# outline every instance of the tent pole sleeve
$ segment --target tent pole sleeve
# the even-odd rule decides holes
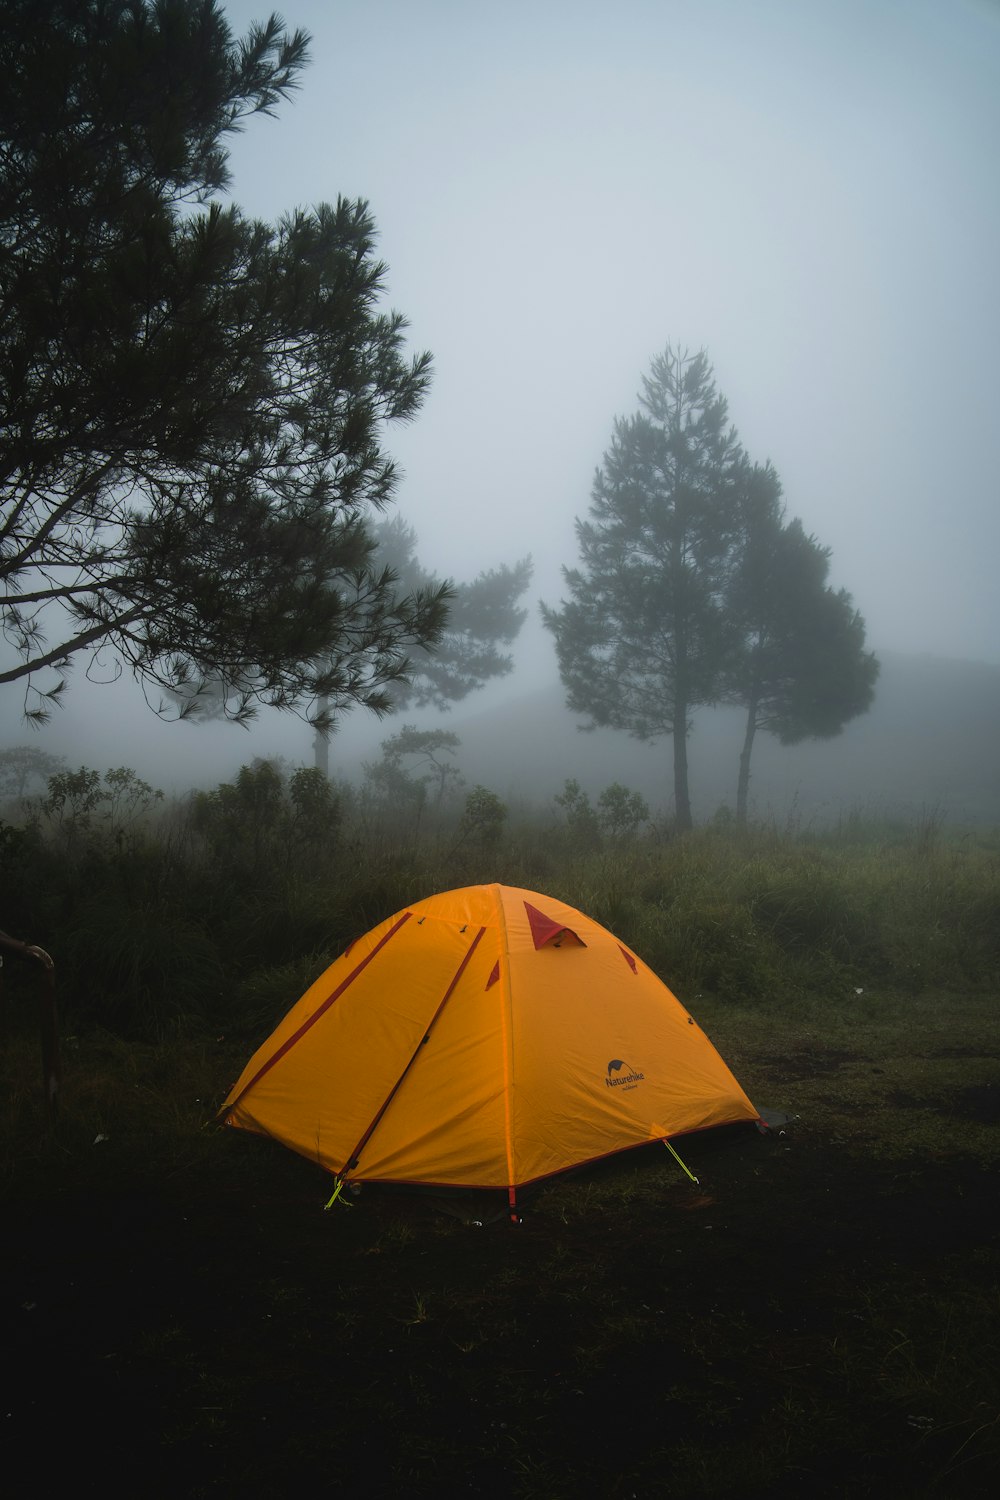
[[[361,1152],[372,1135],[411,1068],[423,1045],[428,1042],[434,1025],[451,996],[486,931],[485,927],[480,926],[439,1003],[419,1043],[388,1094],[359,1141],[347,1159],[344,1175],[357,1167]]]
[[[382,937],[372,950],[348,975],[342,982],[307,1018],[293,1035],[286,1039],[273,1055],[266,1059],[254,1076],[245,1085],[235,1098],[229,1099],[219,1108],[217,1119],[223,1122],[260,1080],[310,1029],[339,998],[368,966],[379,952],[402,927],[412,914],[408,911],[401,915],[398,921]]]

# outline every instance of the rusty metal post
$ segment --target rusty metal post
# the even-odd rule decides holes
[[[50,1121],[54,1121],[56,1115],[61,1077],[58,1026],[55,995],[54,962],[48,953],[36,945],[27,944],[0,930],[0,955],[7,953],[32,961],[40,967],[42,983],[39,993],[43,1084],[47,1115]]]

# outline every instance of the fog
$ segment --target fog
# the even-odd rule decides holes
[[[388,270],[388,303],[408,317],[410,346],[434,353],[434,384],[418,420],[385,436],[402,471],[397,510],[416,531],[423,565],[460,581],[531,552],[536,567],[514,674],[469,705],[486,706],[557,680],[554,647],[538,623],[538,600],[559,603],[562,565],[576,563],[573,518],[586,514],[592,478],[618,417],[636,411],[641,377],[667,342],[706,351],[750,458],[775,464],[791,514],[832,551],[831,583],[851,591],[875,651],[1000,664],[998,452],[1000,204],[1000,7],[991,0],[629,0],[510,0],[497,7],[457,0],[288,0],[280,14],[312,34],[312,61],[294,98],[232,140],[233,199],[264,219],[342,195],[369,200]],[[2,688],[3,744],[29,742],[89,765],[131,764],[164,782],[205,784],[258,753],[311,760],[309,729],[269,713],[254,730],[162,724],[144,706],[139,687],[89,688],[77,667],[64,707],[38,735],[21,726],[18,686]],[[353,715],[338,742],[342,756],[401,727]],[[235,33],[267,15],[267,7],[236,0],[223,6]]]

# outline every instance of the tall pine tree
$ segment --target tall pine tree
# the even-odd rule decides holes
[[[410,648],[434,641],[443,621],[440,596],[413,596],[402,609],[373,564],[368,523],[392,501],[397,473],[381,445],[386,425],[414,417],[429,385],[430,355],[404,353],[405,319],[381,306],[386,268],[375,255],[375,227],[365,202],[342,199],[265,224],[220,201],[228,186],[226,139],[251,115],[269,112],[294,89],[307,58],[307,35],[286,33],[276,16],[235,40],[215,0],[7,0],[0,31],[0,619],[9,646],[0,681],[26,683],[26,710],[44,718],[73,661],[102,660],[133,672],[148,693],[197,709],[201,684],[219,684],[226,713],[243,720],[261,703],[318,717],[359,702],[378,709],[387,686],[401,680]]]
[[[594,477],[588,519],[575,522],[581,565],[562,569],[569,597],[554,609],[542,604],[542,619],[554,635],[560,673],[570,709],[587,716],[586,727],[611,726],[642,740],[672,738],[675,818],[680,831],[692,827],[687,751],[692,709],[718,701],[733,643],[733,628],[725,606],[728,564],[738,523],[739,487],[747,472],[742,450],[704,352],[693,354],[667,346],[643,379],[639,413],[615,422],[611,442]]]

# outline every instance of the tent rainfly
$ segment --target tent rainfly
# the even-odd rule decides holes
[[[760,1122],[760,1115],[706,1035],[666,985],[623,943],[595,921],[560,901],[529,890],[488,883],[432,895],[386,919],[349,947],[310,987],[251,1058],[219,1111],[225,1124],[274,1138],[335,1175],[334,1198],[347,1182],[503,1190],[514,1222],[518,1190],[549,1176],[637,1146],[732,1122]]]

